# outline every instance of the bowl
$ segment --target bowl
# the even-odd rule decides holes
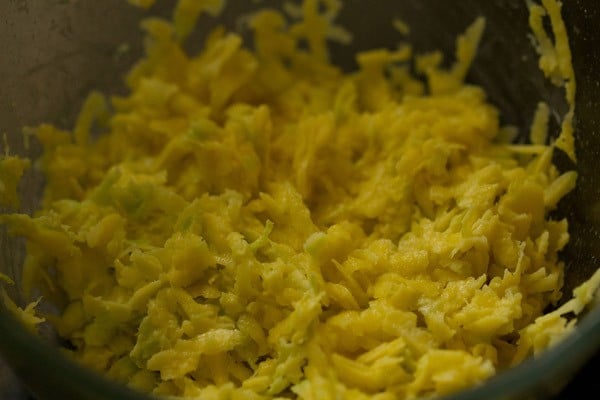
[[[24,147],[21,128],[49,121],[64,128],[72,125],[85,95],[95,88],[109,94],[124,93],[123,75],[142,53],[142,37],[138,21],[146,15],[168,16],[172,2],[160,1],[147,12],[134,8],[122,0],[40,1],[19,0],[0,3],[0,47],[3,51],[0,67],[0,133],[6,134],[11,153],[35,157],[41,151],[35,143]],[[400,38],[389,23],[380,23],[398,16],[411,27],[408,39],[419,52],[436,49],[452,54],[456,36],[479,15],[486,16],[487,26],[479,52],[467,80],[485,88],[491,101],[501,110],[503,123],[514,125],[526,133],[539,100],[547,101],[552,110],[551,130],[556,134],[567,107],[562,91],[549,83],[538,69],[538,58],[529,35],[527,6],[524,0],[456,0],[451,2],[438,0],[376,1],[347,0],[339,18],[340,23],[352,32],[354,40],[350,46],[332,45],[331,52],[333,62],[349,70],[354,69],[354,52],[375,47],[393,47]],[[564,298],[569,298],[573,288],[588,279],[599,265],[600,249],[596,244],[600,238],[600,112],[600,75],[596,72],[600,64],[600,29],[600,3],[595,0],[572,0],[564,4],[563,15],[569,32],[577,83],[576,137],[579,179],[577,188],[559,203],[556,217],[569,217],[571,241],[561,256],[566,262]],[[147,397],[86,370],[65,357],[57,348],[57,338],[49,328],[39,338],[19,325],[4,306],[0,306],[0,353],[31,392],[41,399],[143,399]],[[594,307],[581,318],[574,333],[546,352],[492,378],[480,386],[448,397],[452,399],[541,399],[556,395],[579,369],[600,347],[600,307]],[[198,50],[202,36],[218,23],[245,34],[238,18],[256,7],[256,2],[234,2],[218,20],[204,19],[187,44],[190,51]],[[3,228],[0,232],[0,271],[18,282],[24,255],[22,240],[8,237]],[[21,186],[23,212],[33,213],[39,202],[44,179],[32,172],[26,176]],[[16,286],[6,289],[14,301],[23,306],[27,300]],[[555,161],[562,169],[573,168],[572,162],[563,154],[557,154]],[[282,2],[271,0],[258,3],[277,6]]]

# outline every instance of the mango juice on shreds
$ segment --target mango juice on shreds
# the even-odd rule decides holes
[[[448,70],[441,68],[441,52],[414,57],[410,45],[393,50],[377,49],[357,54],[359,69],[348,75],[328,61],[327,40],[349,40],[349,34],[333,22],[342,2],[307,0],[299,7],[287,6],[293,20],[273,10],[258,11],[248,20],[255,37],[252,51],[237,35],[217,28],[208,38],[201,54],[188,56],[180,46],[204,11],[216,15],[224,6],[221,1],[181,0],[172,21],[145,19],[146,55],[128,74],[129,95],[107,99],[97,92],[88,96],[72,133],[42,124],[35,134],[45,150],[38,163],[47,178],[42,207],[34,216],[7,214],[1,217],[14,234],[28,238],[22,285],[26,293],[38,289],[63,312],[44,316],[74,349],[64,351],[83,365],[147,393],[184,398],[408,399],[454,392],[471,386],[553,345],[574,328],[562,315],[581,312],[600,283],[600,273],[576,290],[574,299],[544,317],[543,310],[560,299],[564,267],[557,254],[569,240],[567,220],[553,220],[547,215],[575,185],[576,172],[560,173],[552,163],[554,145],[547,145],[548,105],[540,104],[531,129],[532,144],[509,144],[496,108],[487,102],[483,88],[463,83],[486,25],[478,18],[457,40],[456,63]],[[531,4],[531,20],[542,57],[542,67],[555,84],[566,85],[570,109],[557,145],[574,158],[571,124],[575,85],[566,35],[551,40],[540,21],[548,11],[554,27],[561,23],[559,2],[544,0],[542,6]],[[11,308],[34,325],[33,306],[23,310]],[[106,131],[96,139],[89,132],[99,120]],[[5,173],[14,192],[16,171]],[[18,163],[5,157],[0,172]],[[411,69],[424,76],[426,83],[411,75]],[[567,35],[563,25],[553,33]],[[150,6],[152,1],[137,1],[139,6]]]

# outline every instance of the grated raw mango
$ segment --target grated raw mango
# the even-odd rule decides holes
[[[42,207],[34,217],[13,213],[0,217],[13,233],[28,238],[23,289],[41,288],[47,298],[61,307],[63,313],[46,317],[73,346],[69,354],[84,365],[135,388],[160,396],[190,399],[410,399],[454,392],[474,385],[557,342],[574,327],[562,315],[583,310],[600,283],[600,273],[578,290],[574,299],[545,317],[543,310],[560,299],[564,267],[557,254],[569,241],[567,221],[550,219],[549,214],[576,183],[576,172],[560,173],[552,163],[553,147],[546,145],[549,109],[541,103],[531,130],[532,145],[513,145],[501,139],[508,130],[499,126],[499,115],[481,88],[463,83],[485,26],[481,17],[457,39],[456,65],[442,70],[440,52],[418,57],[415,66],[426,78],[426,85],[409,74],[412,48],[374,49],[357,55],[359,70],[348,75],[328,62],[326,38],[348,39],[346,31],[331,24],[341,2],[305,0],[301,8],[287,7],[302,18],[295,24],[273,10],[259,11],[251,19],[256,49],[248,50],[239,36],[217,28],[199,55],[187,55],[180,46],[202,12],[217,13],[222,7],[219,1],[180,1],[172,23],[157,19],[146,19],[146,56],[128,74],[129,95],[107,99],[94,92],[85,103],[73,134],[45,124],[36,130],[44,151],[39,163],[47,178]],[[569,71],[560,63],[548,68],[549,77],[568,79]],[[98,121],[108,128],[96,140],[90,132]],[[555,23],[556,3],[544,1]],[[147,8],[153,1],[130,0]],[[534,7],[533,20],[544,10]]]
[[[6,208],[10,207],[15,208],[19,207],[18,185],[24,173],[30,166],[29,160],[6,154],[4,155],[0,155],[0,207]]]

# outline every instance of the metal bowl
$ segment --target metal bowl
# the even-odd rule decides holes
[[[164,0],[147,12],[128,6],[124,0],[49,0],[45,1],[5,0],[0,5],[0,133],[6,133],[11,152],[35,157],[40,151],[34,144],[27,149],[23,146],[22,127],[51,122],[64,127],[70,126],[86,94],[96,87],[109,94],[124,93],[123,75],[141,54],[142,42],[138,21],[147,13],[167,15],[172,2]],[[480,50],[468,79],[486,89],[492,102],[501,110],[504,123],[515,125],[526,133],[538,101],[543,100],[551,105],[555,118],[551,125],[555,134],[566,109],[563,93],[544,79],[537,66],[537,56],[528,34],[528,13],[524,0],[407,0],[403,1],[385,0],[347,0],[339,21],[353,32],[354,40],[350,47],[332,46],[332,60],[347,69],[353,69],[353,55],[357,50],[394,45],[399,38],[389,22],[399,16],[411,26],[410,40],[418,51],[442,49],[451,55],[456,35],[479,15],[487,17],[487,28]],[[562,255],[566,263],[565,297],[596,270],[600,254],[600,194],[600,112],[600,75],[596,72],[600,64],[600,29],[600,2],[593,0],[571,0],[564,5],[563,14],[569,31],[578,85],[576,129],[579,181],[576,190],[560,203],[557,214],[570,219],[571,242]],[[86,370],[65,357],[53,342],[51,331],[46,338],[35,337],[19,325],[4,308],[0,305],[0,353],[26,386],[40,398],[81,399],[144,399],[148,398]],[[600,348],[600,310],[597,306],[582,318],[574,334],[541,356],[500,374],[480,386],[450,397],[454,399],[529,399],[546,398],[559,392],[586,360]],[[8,237],[0,230],[0,271],[19,281],[23,252],[23,242]],[[38,203],[43,180],[32,173],[23,182],[23,211],[32,213]],[[230,4],[218,22],[234,30],[239,28],[237,17],[257,6],[255,1]],[[200,37],[218,21],[202,20],[200,29],[188,44],[197,50]],[[16,287],[8,291],[18,304],[26,301]],[[560,168],[572,167],[568,159],[558,154],[555,160]],[[257,3],[279,5],[280,1],[270,0]]]

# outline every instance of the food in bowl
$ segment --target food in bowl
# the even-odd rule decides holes
[[[108,100],[97,92],[88,97],[72,133],[44,124],[35,133],[45,151],[38,163],[47,178],[42,207],[34,217],[16,214],[1,217],[14,233],[28,238],[23,287],[29,294],[39,289],[62,313],[45,316],[72,348],[66,351],[80,363],[140,390],[157,395],[190,398],[411,398],[450,393],[476,384],[559,341],[574,325],[562,315],[580,311],[598,285],[597,276],[576,291],[575,299],[544,317],[543,310],[560,299],[564,269],[558,255],[569,239],[567,220],[553,220],[549,214],[576,183],[575,171],[560,172],[551,162],[556,145],[548,143],[549,108],[541,103],[531,130],[531,144],[512,144],[512,128],[500,126],[498,110],[487,101],[484,90],[464,82],[486,22],[478,18],[457,41],[456,63],[449,69],[442,68],[440,52],[417,56],[407,44],[394,50],[377,49],[357,54],[358,71],[347,74],[328,61],[327,39],[348,40],[347,32],[332,23],[341,3],[306,0],[300,8],[288,7],[288,12],[300,18],[291,23],[275,10],[260,11],[247,20],[254,33],[254,50],[244,47],[240,36],[216,29],[199,55],[187,56],[181,45],[202,9],[217,13],[222,2],[180,1],[173,22],[147,19],[147,54],[127,76],[130,94]],[[544,72],[574,95],[574,80],[563,38],[544,42],[541,10],[557,18],[557,2],[545,1],[545,8],[532,7],[532,22],[541,46]],[[570,111],[557,144],[573,157]],[[2,170],[15,182],[25,164],[5,157]]]

